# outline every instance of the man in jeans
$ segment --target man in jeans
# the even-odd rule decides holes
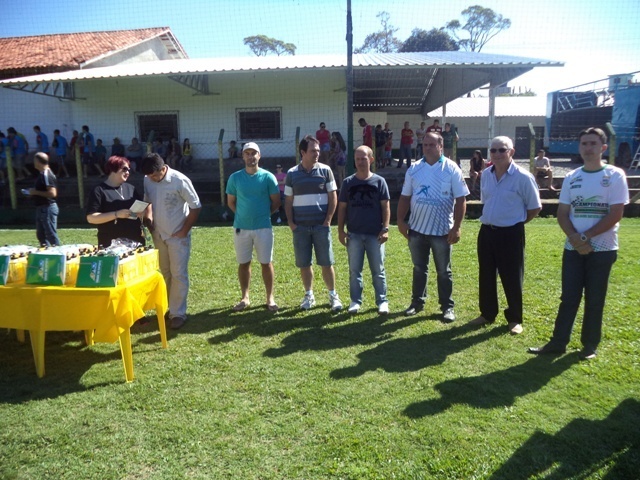
[[[38,172],[38,176],[35,183],[34,187],[24,191],[24,193],[32,197],[36,208],[36,232],[38,240],[41,246],[56,246],[61,244],[57,232],[57,221],[59,210],[56,200],[57,194],[57,180],[49,166],[49,158],[47,154],[42,152],[37,152],[34,158],[34,166]]]
[[[302,158],[301,163],[288,170],[285,182],[285,208],[288,224],[292,232],[296,266],[300,269],[305,295],[300,307],[306,311],[316,304],[313,288],[312,250],[315,249],[317,263],[321,266],[323,279],[329,292],[330,307],[332,311],[342,310],[342,304],[335,290],[335,273],[333,268],[334,260],[331,237],[330,223],[337,206],[337,187],[331,170],[328,166],[318,162],[320,151],[319,140],[308,134],[300,141],[299,150]]]
[[[581,338],[583,347],[580,357],[584,360],[595,359],[601,338],[603,313],[610,272],[617,257],[619,220],[623,217],[624,205],[630,201],[626,177],[622,169],[604,163],[601,156],[607,148],[607,137],[600,128],[588,128],[579,134],[579,152],[584,161],[584,166],[569,173],[563,182],[556,219],[566,236],[562,262],[562,293],[552,338],[545,346],[528,349],[531,354],[565,354],[584,291],[585,302]]]
[[[353,314],[358,313],[362,304],[363,281],[362,274],[365,252],[367,257],[372,276],[376,304],[380,315],[388,315],[387,287],[384,265],[385,243],[388,239],[390,212],[388,187],[384,178],[371,172],[370,168],[374,158],[373,152],[368,146],[362,146],[355,150],[355,161],[356,173],[345,179],[340,190],[338,209],[338,218],[339,240],[347,248],[350,276],[350,292],[351,302],[347,312]],[[344,231],[346,223],[348,232]]]
[[[169,326],[173,329],[180,329],[187,320],[187,297],[189,289],[188,265],[191,248],[191,228],[196,221],[201,210],[200,200],[189,178],[166,165],[161,156],[156,153],[150,153],[143,158],[142,173],[146,175],[144,182],[144,200],[152,204],[145,212],[153,236],[154,244],[159,254],[159,265],[167,286],[169,298]]]
[[[423,310],[425,301],[430,252],[433,252],[437,276],[438,295],[444,322],[453,322],[455,318],[452,290],[453,285],[450,259],[452,246],[460,240],[460,227],[466,211],[466,196],[469,192],[460,169],[454,162],[443,156],[443,139],[439,133],[432,132],[424,134],[423,143],[423,158],[411,166],[407,171],[397,210],[397,223],[400,233],[408,239],[413,265],[412,299],[410,306],[404,312],[406,316],[412,316]],[[404,220],[410,208],[411,212],[408,225]]]

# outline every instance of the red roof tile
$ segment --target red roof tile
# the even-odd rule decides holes
[[[182,48],[168,27],[113,31],[91,32],[19,37],[0,38],[0,78],[6,78],[79,69],[84,62],[158,36],[164,33],[168,33],[178,47]]]

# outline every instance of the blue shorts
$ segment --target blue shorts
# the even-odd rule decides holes
[[[312,249],[315,250],[316,261],[319,266],[330,266],[334,264],[334,259],[332,247],[331,231],[330,228],[322,225],[310,226],[304,226],[298,225],[293,232],[293,241],[296,265],[299,268],[305,268],[312,265]]]

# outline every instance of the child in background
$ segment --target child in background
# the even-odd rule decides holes
[[[331,154],[333,157],[333,162],[335,162],[337,175],[336,181],[339,190],[341,187],[345,177],[346,157],[346,145],[343,138],[339,132],[332,132],[331,137]]]
[[[238,150],[236,146],[236,141],[230,141],[230,146],[228,150],[229,155],[229,159],[239,158],[238,157]]]

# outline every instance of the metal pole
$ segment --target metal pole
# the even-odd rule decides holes
[[[84,184],[83,169],[80,148],[76,141],[74,149],[77,174],[78,188],[78,192],[80,207],[84,209]]]
[[[347,0],[347,30],[346,34],[347,48],[346,90],[347,92],[347,153],[346,174],[351,175],[354,171],[353,136],[353,75],[352,56],[353,44],[351,0]]]
[[[13,167],[12,154],[11,147],[7,145],[5,148],[5,152],[7,163],[7,170],[8,180],[10,192],[10,196],[11,208],[16,211],[18,205],[15,172]]]
[[[224,164],[223,143],[224,129],[221,129],[219,135],[217,143],[218,147],[219,164],[220,190],[220,198],[221,206],[225,206],[225,183]]]
[[[535,174],[535,158],[537,153],[536,150],[536,135],[535,130],[532,123],[528,123],[528,126],[530,134],[530,172]]]

